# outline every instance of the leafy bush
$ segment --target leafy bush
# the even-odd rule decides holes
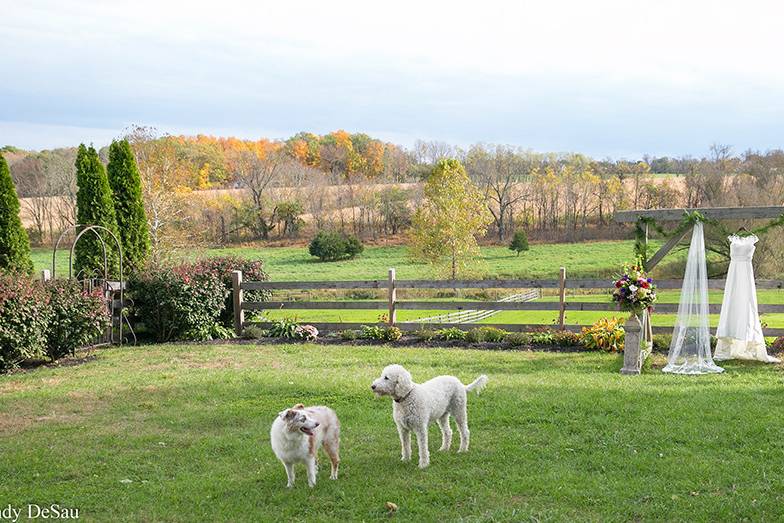
[[[466,340],[467,332],[456,327],[451,327],[438,330],[436,334],[439,339],[446,341],[461,340]]]
[[[536,332],[531,334],[531,344],[536,345],[553,345],[557,342],[554,333],[551,331],[542,331],[540,332]]]
[[[200,273],[210,274],[221,280],[227,292],[223,309],[220,315],[220,321],[223,326],[232,330],[234,326],[232,271],[238,270],[243,273],[243,281],[268,281],[269,277],[264,268],[263,260],[254,260],[233,256],[222,256],[220,257],[207,258],[197,261],[194,265],[194,270]],[[271,297],[271,290],[251,290],[244,292],[244,301],[255,302],[268,301]]]
[[[653,335],[652,339],[653,345],[653,350],[655,351],[668,352],[671,344],[672,339],[672,335]]]
[[[412,334],[417,340],[427,342],[431,341],[437,338],[438,334],[435,330],[425,328],[421,328]]]
[[[519,332],[510,332],[505,336],[503,341],[507,344],[513,346],[525,346],[531,344],[531,336],[529,333]]]
[[[110,315],[105,301],[100,291],[89,293],[83,290],[81,284],[74,280],[51,280],[44,285],[48,294],[51,317],[47,330],[46,339],[46,354],[53,360],[75,353],[76,349],[95,342],[106,330],[110,324]]]
[[[582,333],[582,343],[588,350],[602,350],[612,352],[619,352],[623,351],[623,345],[625,336],[625,332],[622,326],[622,320],[615,318],[604,318],[599,320],[589,328],[583,328]]]
[[[252,325],[244,328],[242,332],[242,337],[245,339],[262,339],[270,336],[269,331],[261,328],[257,326]]]
[[[359,337],[360,333],[356,330],[350,329],[342,330],[339,334],[341,339],[345,341],[354,341]]]
[[[399,328],[394,326],[386,327],[385,334],[385,339],[388,341],[396,341],[402,338],[402,332]]]
[[[23,360],[42,357],[45,351],[47,326],[51,315],[47,296],[41,285],[24,276],[0,273],[0,372],[16,367]]]
[[[298,334],[299,325],[295,319],[289,318],[283,318],[273,322],[269,330],[270,337],[289,339],[295,339],[299,337]]]
[[[486,342],[495,343],[503,341],[508,332],[492,327],[478,327],[466,332],[465,340],[471,343],[477,343]]]
[[[162,267],[152,268],[132,276],[129,282],[129,295],[134,300],[133,314],[135,319],[142,323],[142,328],[159,342],[174,340],[207,340],[230,335],[230,331],[220,322],[221,314],[224,310],[229,292],[221,278],[215,273],[198,264],[184,264],[174,267]]]
[[[387,327],[379,325],[375,325],[371,326],[362,326],[360,333],[360,338],[382,341],[398,341],[402,336],[402,332],[398,327],[390,326]]]
[[[565,330],[558,330],[553,332],[553,341],[555,345],[566,347],[571,346],[577,346],[581,345],[582,337],[577,333],[571,331]]]
[[[363,251],[364,247],[356,236],[336,232],[326,231],[319,231],[309,245],[309,252],[312,256],[316,256],[323,261],[334,261],[346,258],[352,258],[359,254]]]

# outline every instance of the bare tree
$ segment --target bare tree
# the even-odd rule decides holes
[[[230,162],[235,178],[249,191],[255,216],[254,227],[257,233],[263,239],[267,239],[277,220],[275,206],[270,203],[272,199],[270,195],[271,189],[280,185],[285,180],[302,182],[303,177],[312,172],[287,156],[281,148],[270,151],[262,152],[250,150],[242,150],[232,155]]]
[[[487,201],[487,205],[495,224],[499,240],[503,241],[508,235],[509,229],[513,226],[515,205],[529,196],[523,186],[535,165],[535,160],[529,152],[521,152],[507,146],[485,146],[480,144],[472,147],[468,152],[465,159],[468,174],[482,190]]]

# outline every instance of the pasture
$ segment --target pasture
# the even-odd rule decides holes
[[[405,279],[429,278],[439,275],[430,265],[411,260],[406,246],[368,246],[362,254],[355,259],[325,263],[309,255],[307,246],[285,247],[268,247],[245,246],[202,249],[195,248],[176,252],[175,256],[182,259],[228,255],[264,260],[267,270],[272,280],[312,280],[385,279],[389,267],[396,267],[398,278]],[[633,261],[633,241],[600,241],[569,244],[533,244],[530,251],[525,252],[518,257],[505,246],[482,247],[482,260],[477,260],[474,276],[482,278],[548,278],[557,277],[558,266],[566,266],[572,277],[612,276],[624,262]],[[47,248],[37,248],[32,251],[36,271],[51,269],[52,250]],[[68,251],[61,248],[57,261],[57,273],[62,276],[68,272]]]
[[[620,356],[601,353],[563,353],[291,345],[170,345],[103,349],[79,365],[37,369],[0,377],[0,500],[16,506],[33,503],[78,507],[87,521],[376,521],[387,520],[386,501],[398,504],[397,521],[578,521],[683,520],[707,521],[776,520],[782,517],[784,450],[784,407],[780,401],[781,365],[726,363],[727,373],[689,378],[652,372],[633,378],[619,376]],[[437,453],[438,431],[431,427],[431,468],[420,472],[414,463],[401,463],[389,399],[374,399],[368,384],[391,361],[407,366],[418,382],[442,373],[454,373],[466,383],[484,372],[491,378],[487,390],[468,399],[472,446],[466,455]],[[343,425],[341,478],[330,482],[323,458],[318,486],[308,490],[301,467],[293,490],[285,489],[285,473],[269,447],[269,427],[277,412],[299,401],[335,407]]]

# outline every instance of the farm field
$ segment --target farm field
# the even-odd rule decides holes
[[[0,499],[15,506],[34,502],[80,508],[82,518],[91,521],[216,521],[387,521],[386,501],[398,504],[397,521],[471,520],[496,521],[620,521],[669,519],[709,521],[774,521],[782,518],[784,450],[784,407],[780,401],[781,365],[725,362],[726,374],[695,377],[672,376],[653,371],[634,378],[619,376],[620,356],[601,353],[561,353],[293,345],[166,345],[104,349],[81,365],[38,369],[0,377]],[[414,463],[401,463],[389,399],[374,399],[368,386],[386,364],[403,363],[419,382],[441,373],[457,374],[465,383],[486,372],[491,380],[485,392],[469,398],[470,453],[436,453],[438,432],[431,426],[431,467],[421,472]],[[317,487],[308,490],[301,467],[293,490],[285,489],[285,473],[269,447],[269,425],[280,410],[297,402],[332,405],[342,421],[341,477],[330,482],[323,459]]]
[[[301,281],[373,279],[386,279],[388,268],[395,267],[399,279],[433,278],[438,276],[430,265],[412,261],[405,246],[370,246],[358,257],[352,260],[324,263],[309,255],[307,246],[289,247],[259,247],[248,246],[205,249],[193,249],[176,254],[183,259],[194,259],[200,257],[231,255],[263,259],[271,279],[278,281],[292,280]],[[622,264],[632,259],[633,241],[601,241],[566,244],[532,244],[531,249],[518,257],[505,246],[482,247],[483,258],[477,265],[475,277],[492,278],[557,278],[559,266],[566,266],[570,277],[608,277],[618,271]],[[51,269],[52,250],[47,248],[37,248],[32,250],[36,270]],[[57,272],[60,276],[68,273],[68,251],[61,249],[57,261]]]

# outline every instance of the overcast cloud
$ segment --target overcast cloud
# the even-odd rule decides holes
[[[45,148],[92,141],[101,146],[132,123],[154,126],[165,132],[283,138],[302,130],[322,133],[341,128],[353,132],[363,132],[408,146],[416,139],[436,139],[464,145],[480,141],[512,144],[543,151],[580,151],[599,157],[636,157],[642,154],[704,154],[711,142],[731,143],[735,150],[781,148],[784,135],[784,70],[781,66],[783,4],[776,2],[589,2],[337,2],[191,2],[20,1],[0,0],[0,143],[30,148]]]

